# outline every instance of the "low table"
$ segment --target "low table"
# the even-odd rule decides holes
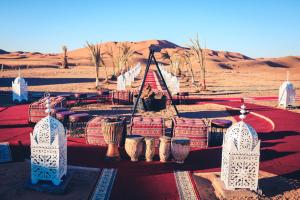
[[[221,119],[214,119],[212,120],[211,121],[211,130],[209,134],[209,146],[221,146],[223,142],[223,136],[228,128],[232,125],[232,121],[231,120]]]
[[[90,115],[87,113],[77,113],[79,114],[75,114],[69,115],[69,128],[71,136],[78,136],[84,133],[84,128],[85,130],[86,125],[90,118]]]
[[[69,116],[75,114],[75,112],[71,111],[64,111],[56,113],[56,119],[58,119],[63,124],[65,128],[69,128],[67,127],[69,120]]]

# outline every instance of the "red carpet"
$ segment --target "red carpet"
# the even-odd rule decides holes
[[[248,110],[259,114],[269,118],[274,122],[275,126],[274,132],[270,132],[270,124],[268,128],[262,123],[259,121],[263,120],[253,116],[247,116],[246,121],[256,129],[259,133],[259,137],[262,141],[261,146],[261,160],[260,169],[273,173],[282,175],[287,174],[294,173],[300,178],[300,119],[300,114],[285,110],[252,104],[246,104]],[[241,103],[233,102],[224,102],[219,104],[228,105],[234,107],[239,107]]]
[[[169,199],[174,199],[178,198],[173,171],[174,169],[192,171],[218,171],[220,167],[221,152],[221,148],[197,149],[193,150],[183,166],[172,163],[161,164],[158,160],[158,156],[154,159],[157,161],[149,163],[142,161],[135,163],[130,162],[124,151],[120,152],[125,160],[118,163],[104,163],[103,161],[106,150],[107,149],[85,144],[84,138],[68,138],[68,160],[69,164],[94,167],[109,168],[109,167],[118,168],[118,173],[112,195],[112,199],[117,199],[123,197],[135,199],[155,199],[159,197]],[[252,111],[270,118],[275,124],[275,129],[272,133],[272,125],[263,119],[251,114],[247,115],[246,122],[253,126],[257,130],[262,141],[261,148],[261,160],[260,169],[269,172],[282,175],[292,174],[298,177],[300,166],[300,114],[284,110],[251,104],[247,104],[247,108]],[[3,109],[0,113],[0,142],[8,141],[11,145],[13,156],[16,160],[22,160],[24,157],[29,158],[29,134],[33,129],[27,125],[28,112],[27,114],[28,105],[18,105]],[[237,107],[241,106],[239,102],[225,102],[218,103],[228,106]],[[231,111],[237,117],[237,111]],[[167,188],[162,186],[168,185]]]
[[[221,148],[219,147],[204,149],[193,149],[184,165],[179,165],[175,163],[159,163],[157,154],[154,162],[150,162],[140,161],[135,163],[131,162],[123,149],[121,149],[122,161],[117,163],[107,163],[103,162],[106,150],[105,148],[85,144],[84,138],[68,138],[68,164],[104,168],[117,168],[118,172],[116,178],[111,196],[112,199],[177,199],[179,198],[175,180],[173,170],[198,171],[206,172],[220,170],[221,156]],[[272,133],[272,125],[264,119],[252,114],[248,114],[245,121],[254,127],[257,131],[261,140],[261,158],[260,169],[272,173],[300,178],[300,114],[284,110],[251,104],[247,104],[247,109],[271,119],[275,125],[275,129]],[[8,141],[11,147],[14,160],[21,160],[25,158],[29,158],[30,150],[29,134],[33,129],[27,125],[28,113],[28,104],[24,105],[18,105],[6,108],[0,107],[0,142]],[[239,98],[235,98],[236,101],[226,100],[214,102],[215,103],[238,108],[240,105]],[[145,83],[150,83],[152,87],[157,87],[157,83],[155,80],[155,72],[150,71]],[[231,109],[232,114],[237,118],[239,113]],[[196,102],[203,103],[199,101]]]
[[[158,85],[159,83],[156,72],[151,70],[149,70],[149,71],[146,78],[145,82],[145,86],[147,86],[149,84],[152,88],[153,89],[155,90],[160,89],[160,86]]]

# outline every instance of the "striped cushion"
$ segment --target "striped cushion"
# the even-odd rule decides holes
[[[191,141],[191,147],[202,148],[207,148],[207,135],[208,127],[206,123],[205,123],[203,119],[202,119],[180,118],[176,117],[172,119],[172,132],[174,137],[187,137],[192,140]]]
[[[159,137],[164,135],[165,133],[164,119],[159,117],[134,117],[132,121],[132,129],[131,133],[135,135],[139,135],[153,137],[155,138],[155,144],[158,148],[159,142]]]
[[[132,104],[133,100],[133,96],[131,92],[129,91],[114,91],[112,95],[112,100],[114,104],[120,104],[125,105]]]

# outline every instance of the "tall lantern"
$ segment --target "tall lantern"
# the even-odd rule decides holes
[[[39,180],[47,181],[51,181],[56,186],[60,184],[63,176],[67,174],[67,141],[66,132],[62,123],[50,115],[50,102],[49,97],[46,101],[46,112],[48,115],[40,120],[35,126],[33,131],[30,135],[31,145],[31,180],[32,184],[36,184]]]
[[[253,190],[257,190],[258,182],[259,163],[260,155],[260,141],[255,130],[248,124],[243,121],[245,117],[245,107],[243,104],[241,107],[241,116],[240,114],[241,121],[232,125],[227,131],[223,140],[222,158],[221,175],[221,180],[224,182],[226,189],[231,190],[242,188],[247,188]]]
[[[13,101],[17,101],[19,102],[24,101],[28,101],[28,87],[26,82],[24,78],[21,77],[20,72],[20,68],[19,71],[19,76],[17,78],[16,77],[12,83],[12,97]]]

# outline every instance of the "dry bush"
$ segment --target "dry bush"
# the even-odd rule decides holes
[[[206,49],[201,47],[198,35],[198,33],[194,39],[190,39],[190,43],[189,47],[192,55],[194,56],[198,63],[199,67],[201,71],[202,83],[201,82],[202,90],[206,90]]]
[[[189,72],[191,76],[191,81],[194,86],[195,84],[195,79],[194,70],[193,72],[191,57],[192,55],[190,51],[186,49],[185,48],[181,54],[181,57],[185,65],[187,65],[187,69]]]
[[[162,52],[162,59],[167,60],[169,60],[170,64],[170,66],[169,71],[174,74],[174,75],[179,76],[181,75],[181,71],[180,67],[182,62],[181,63],[181,58],[180,54],[176,52],[171,55],[170,55],[168,51],[164,51],[166,52]]]
[[[62,45],[63,55],[62,68],[65,69],[69,68],[68,67],[68,61],[67,50],[67,46],[64,45],[63,47]]]
[[[96,74],[96,88],[99,88],[99,68],[100,66],[104,66],[105,67],[105,71],[106,77],[105,82],[109,81],[108,80],[107,70],[105,65],[103,59],[101,52],[101,44],[99,45],[95,45],[88,42],[87,43],[87,47],[90,53],[90,55],[92,59],[95,66]]]

